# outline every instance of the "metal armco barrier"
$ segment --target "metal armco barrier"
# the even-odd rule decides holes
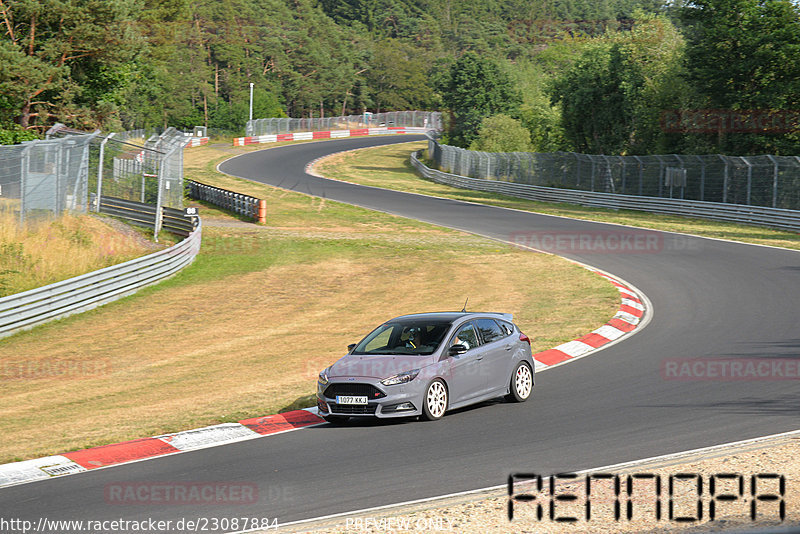
[[[146,256],[63,281],[17,294],[0,298],[0,337],[5,337],[47,322],[91,309],[126,296],[173,275],[191,263],[199,252],[201,241],[201,226],[198,221],[198,226],[189,234],[188,238],[171,247]]]
[[[102,196],[100,201],[99,212],[124,219],[134,224],[155,229],[157,208],[153,205],[118,198]],[[194,218],[186,217],[183,211],[174,208],[162,207],[161,228],[170,232],[184,237],[189,236],[194,229]]]
[[[536,201],[568,203],[591,207],[634,210],[763,226],[800,232],[800,211],[745,205],[627,195],[555,188],[468,177],[447,173],[429,168],[418,159],[419,151],[411,154],[411,163],[423,176],[438,183],[466,189],[497,193]]]
[[[228,190],[190,180],[186,180],[190,198],[207,202],[224,209],[246,217],[251,217],[257,222],[265,223],[266,213],[266,201],[258,198],[238,193]]]

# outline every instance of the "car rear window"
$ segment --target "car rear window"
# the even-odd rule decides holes
[[[495,321],[499,324],[504,333],[504,337],[511,335],[514,331],[514,326],[510,323],[500,320]]]
[[[491,319],[478,319],[475,323],[483,339],[484,343],[490,343],[499,339],[501,339],[507,336],[496,322]]]

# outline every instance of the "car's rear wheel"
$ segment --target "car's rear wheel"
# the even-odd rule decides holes
[[[441,379],[435,379],[428,386],[423,403],[422,418],[429,421],[440,419],[447,410],[448,402],[448,394],[447,389],[444,383]]]
[[[506,397],[507,400],[514,402],[524,402],[530,397],[533,386],[533,373],[529,364],[523,361],[517,365],[511,378],[510,385],[510,392]]]
[[[329,423],[334,424],[342,424],[347,422],[350,418],[347,416],[330,415],[326,415],[322,417]]]

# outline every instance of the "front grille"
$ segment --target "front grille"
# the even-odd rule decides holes
[[[377,408],[377,404],[359,405],[353,405],[330,403],[328,403],[330,413],[350,415],[374,415]]]
[[[362,396],[366,396],[369,400],[380,399],[387,395],[371,384],[360,383],[332,383],[324,391],[324,397],[335,399],[337,395]]]

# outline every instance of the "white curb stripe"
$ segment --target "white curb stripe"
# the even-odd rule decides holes
[[[629,289],[624,287],[614,286],[618,289],[622,296],[639,300],[638,295],[637,297],[636,293]]]
[[[221,444],[232,441],[254,437],[260,434],[238,423],[227,423],[161,436],[157,436],[157,438],[182,451],[203,447],[215,444]]]
[[[554,348],[563,352],[572,357],[580,356],[589,352],[595,350],[595,348],[585,343],[575,340],[574,340],[556,347]]]
[[[637,317],[627,312],[622,311],[618,311],[613,318],[617,318],[634,325],[638,324],[640,319]]]
[[[611,341],[612,341],[626,334],[627,333],[614,327],[610,325],[604,325],[592,332],[595,334],[597,334]]]
[[[641,304],[630,299],[624,298],[622,300],[622,305],[626,305],[641,311],[644,311],[644,306]]]
[[[61,455],[55,455],[46,457],[0,465],[0,487],[25,482],[49,478],[52,476],[56,476],[86,471],[85,468]]]

